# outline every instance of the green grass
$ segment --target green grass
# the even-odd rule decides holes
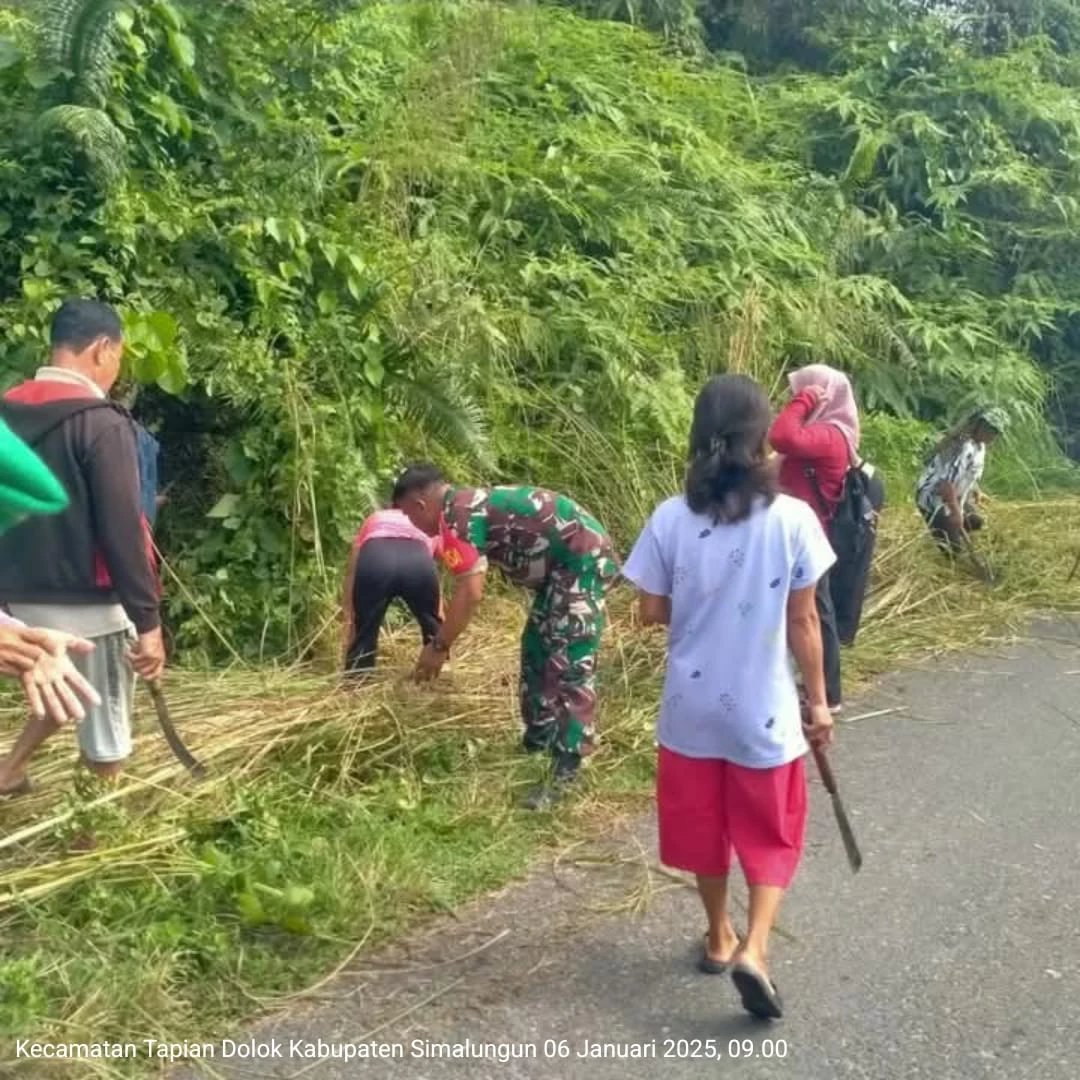
[[[423,782],[409,774],[386,778],[355,798],[303,800],[305,778],[283,768],[267,774],[246,800],[246,814],[226,821],[192,821],[185,846],[192,865],[190,874],[159,880],[148,874],[129,883],[91,881],[34,907],[19,918],[19,956],[5,963],[5,1035],[40,1029],[43,1019],[64,1017],[76,1001],[85,1006],[75,1029],[95,1041],[110,1036],[206,1033],[312,981],[329,969],[354,942],[376,942],[403,931],[420,914],[451,910],[478,891],[496,886],[522,872],[538,834],[531,821],[508,813],[494,819],[470,803],[469,776],[430,771]]]

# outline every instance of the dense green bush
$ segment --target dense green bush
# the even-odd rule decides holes
[[[753,373],[779,392],[785,368],[817,358],[851,370],[865,406],[900,419],[869,422],[872,449],[907,483],[928,429],[987,397],[1011,408],[1027,462],[1001,476],[1028,489],[1055,461],[1045,410],[1069,437],[1079,295],[1070,275],[1077,190],[1075,3],[1057,0],[1015,19],[1001,5],[971,21],[937,4],[929,16],[868,0],[523,4],[471,2],[385,3],[43,0],[23,15],[0,14],[0,377],[10,383],[37,362],[49,313],[66,292],[95,292],[122,305],[131,337],[137,413],[161,434],[171,501],[161,521],[162,542],[184,585],[169,585],[171,624],[189,655],[219,651],[224,638],[247,656],[302,647],[334,601],[343,546],[394,470],[411,455],[435,455],[464,477],[529,477],[574,491],[628,540],[656,494],[675,482],[692,393],[708,373],[728,367]]]

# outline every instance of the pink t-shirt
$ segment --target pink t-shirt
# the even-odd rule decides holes
[[[354,541],[354,550],[359,550],[367,540],[388,538],[408,540],[413,540],[424,544],[433,558],[437,555],[440,545],[440,538],[429,536],[413,525],[405,513],[397,509],[388,509],[375,512],[365,520]]]

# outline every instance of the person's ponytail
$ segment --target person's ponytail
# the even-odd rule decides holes
[[[715,523],[734,523],[748,518],[759,496],[770,503],[776,492],[776,478],[765,456],[764,446],[771,413],[764,391],[757,383],[743,376],[728,375],[715,378],[704,387],[696,401],[684,495],[692,511],[711,517]]]

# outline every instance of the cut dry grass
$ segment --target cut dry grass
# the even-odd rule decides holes
[[[141,694],[135,762],[114,791],[74,790],[71,739],[57,738],[34,764],[38,795],[0,807],[0,1036],[56,1040],[208,1037],[248,1015],[282,1004],[360,949],[523,872],[540,847],[572,844],[610,825],[613,818],[648,804],[653,748],[652,725],[663,662],[663,636],[633,628],[627,591],[617,594],[602,669],[602,751],[590,761],[583,793],[552,819],[518,812],[520,793],[539,776],[540,764],[517,755],[516,662],[521,609],[517,599],[494,599],[435,689],[415,687],[402,678],[415,651],[411,631],[396,635],[384,660],[385,676],[355,691],[310,670],[231,671],[210,675],[170,672],[166,690],[175,724],[211,774],[196,784],[172,758],[155,725],[148,696]],[[928,654],[975,645],[1020,632],[1036,611],[1080,611],[1080,578],[1066,583],[1075,555],[1066,538],[1080,533],[1080,499],[995,506],[981,546],[999,582],[989,588],[938,555],[906,508],[886,520],[861,640],[848,661],[848,686]],[[49,1075],[116,1075],[117,1064],[83,1062],[69,1072],[55,1065]],[[90,854],[69,854],[70,838],[92,828],[100,845]],[[13,707],[0,720],[10,732],[19,721]],[[0,1070],[21,1066],[0,1050]]]
[[[993,573],[996,582],[989,586],[977,580],[964,556],[954,564],[936,552],[912,510],[886,518],[873,584],[857,646],[852,652],[849,670],[855,682],[908,663],[917,658],[970,647],[1022,633],[1034,615],[1041,612],[1080,613],[1080,576],[1067,581],[1078,551],[1072,539],[1080,534],[1080,500],[1070,498],[1026,503],[991,503],[987,508],[989,527],[974,543]]]
[[[74,770],[70,742],[61,736],[49,743],[32,764],[37,793],[4,805],[0,845],[0,912],[65,888],[86,877],[126,877],[133,866],[170,870],[167,854],[185,836],[185,823],[194,818],[228,816],[239,793],[257,786],[261,777],[284,766],[300,765],[306,780],[296,798],[349,798],[376,777],[416,774],[430,753],[450,739],[460,741],[474,765],[480,789],[504,788],[483,774],[505,774],[505,761],[480,759],[479,748],[511,749],[516,709],[516,640],[510,626],[519,621],[518,604],[500,599],[470,636],[468,650],[450,663],[434,688],[418,687],[405,677],[415,653],[409,633],[398,634],[383,660],[384,675],[357,689],[300,667],[254,672],[239,669],[210,675],[176,671],[169,674],[166,692],[173,723],[210,775],[196,782],[171,754],[156,725],[148,695],[139,691],[135,759],[116,788],[69,794]],[[623,682],[642,673],[632,669],[644,658],[617,626],[611,644]],[[100,846],[87,854],[68,854],[68,839],[94,823]],[[112,827],[111,809],[121,809],[126,826],[138,825],[138,840]],[[624,712],[608,733],[623,746],[627,718]],[[17,708],[5,714],[11,729],[20,721]],[[176,870],[191,871],[191,861],[185,856]],[[639,729],[648,716],[641,710]]]

